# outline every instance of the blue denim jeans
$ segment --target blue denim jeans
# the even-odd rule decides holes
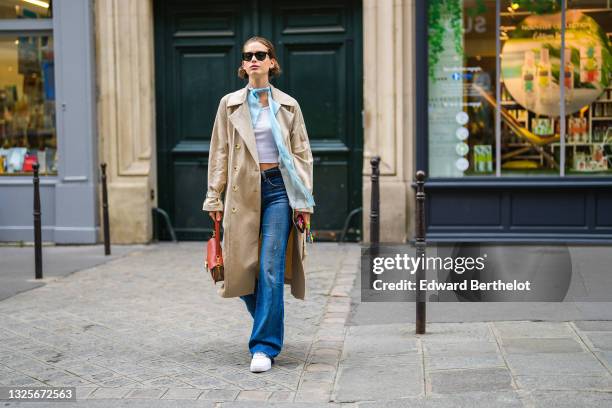
[[[254,293],[240,297],[246,304],[247,309],[254,319],[252,331],[248,344],[251,354],[258,352],[263,352],[272,358],[278,355],[282,348],[284,336],[284,285],[286,252],[292,220],[292,212],[280,170],[276,167],[261,172],[261,227],[262,243],[260,257],[260,267]]]

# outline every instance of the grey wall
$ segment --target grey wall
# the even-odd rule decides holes
[[[41,184],[41,198],[43,233],[43,240],[59,243],[96,243],[98,234],[98,165],[95,102],[95,78],[93,12],[93,0],[55,0],[53,6],[53,29],[55,53],[56,118],[58,137],[58,177],[43,177]],[[33,241],[32,177],[0,177],[0,241]]]

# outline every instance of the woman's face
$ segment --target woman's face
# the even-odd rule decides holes
[[[263,61],[259,61],[254,54],[258,52],[263,52],[267,53],[268,51],[267,47],[263,44],[259,42],[249,42],[244,48],[243,52],[254,53],[249,61],[242,61],[242,66],[250,78],[251,77],[267,77],[270,69],[275,65],[276,61],[268,55],[266,55]]]

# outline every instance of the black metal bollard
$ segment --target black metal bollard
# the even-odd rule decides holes
[[[370,221],[371,228],[370,231],[370,241],[374,243],[380,243],[380,200],[379,177],[379,169],[380,157],[376,156],[371,159],[372,172],[371,177],[371,198]]]
[[[109,216],[108,211],[108,194],[107,190],[106,169],[106,163],[101,163],[101,173],[102,171],[101,179],[102,183],[103,217],[104,241],[105,255],[111,255],[110,236]]]
[[[379,156],[374,156],[371,160],[371,194],[370,217],[370,271],[369,275],[370,277],[370,288],[372,288],[374,276],[372,272],[373,259],[378,256],[378,246],[380,242],[380,197],[379,176],[380,172],[379,170],[380,160],[381,160]]]
[[[33,180],[34,188],[33,214],[34,220],[34,235],[35,257],[35,279],[43,279],[42,262],[42,242],[41,219],[40,185],[39,172],[39,164],[35,163],[33,166],[34,172]]]
[[[416,182],[417,186],[415,212],[415,234],[416,254],[417,258],[425,257],[426,249],[425,214],[425,193],[424,189],[425,175],[424,171],[420,170],[416,172]],[[421,262],[416,272],[416,334],[424,334],[426,330],[426,291],[420,291],[420,282],[425,279],[423,266]]]

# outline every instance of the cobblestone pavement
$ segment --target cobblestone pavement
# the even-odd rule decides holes
[[[76,386],[78,399],[197,399],[209,401],[283,401],[328,402],[331,393],[344,338],[344,324],[350,308],[348,293],[352,285],[359,260],[359,245],[353,244],[319,243],[313,246],[307,259],[307,293],[304,301],[293,298],[286,285],[285,338],[284,348],[269,372],[258,374],[249,372],[250,354],[247,344],[253,321],[240,298],[222,299],[202,269],[202,243],[155,244],[111,262],[52,281],[43,287],[19,294],[0,303],[0,386]]]
[[[202,268],[202,243],[157,244],[111,262],[67,276],[0,302],[0,386],[77,386],[77,402],[48,404],[52,407],[307,407],[555,407],[612,407],[612,321],[547,322],[543,321],[505,321],[458,323],[429,323],[426,336],[415,336],[413,324],[371,322],[356,325],[349,313],[360,300],[356,294],[360,250],[357,244],[316,243],[311,249],[307,263],[307,292],[305,301],[294,299],[286,286],[285,344],[271,371],[259,374],[249,373],[250,354],[247,346],[252,320],[240,298],[221,299]],[[45,406],[41,403],[3,402],[3,406]]]
[[[43,270],[43,279],[35,279],[35,261],[33,244],[5,243],[0,241],[0,301],[13,296],[17,293],[45,285],[50,280],[78,271],[100,265],[123,256],[135,250],[142,250],[146,245],[113,245],[111,256],[104,256],[104,245],[57,245],[45,243],[42,248]]]

